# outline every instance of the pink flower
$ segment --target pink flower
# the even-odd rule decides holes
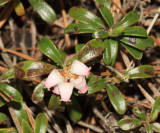
[[[72,78],[71,77],[70,82],[73,83],[75,88],[79,90],[78,93],[83,94],[87,92],[88,88],[87,84],[86,83],[85,76],[78,76],[78,78],[76,79]]]
[[[45,86],[49,91],[50,89],[50,88],[58,84],[59,83],[64,81],[64,77],[61,75],[57,69],[52,69],[54,70],[50,73],[45,82],[43,82]]]
[[[67,82],[63,82],[59,84],[58,85],[58,86],[61,98],[61,101],[67,102],[71,101],[70,98],[71,97],[74,85],[71,83]]]
[[[58,95],[60,94],[59,89],[57,84],[54,88],[54,90],[52,92]]]
[[[91,67],[88,68],[85,64],[77,60],[74,60],[71,66],[70,72],[74,74],[79,75],[87,76],[88,77],[90,73]]]

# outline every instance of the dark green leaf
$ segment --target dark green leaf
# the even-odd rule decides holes
[[[32,133],[32,129],[27,121],[23,119],[22,121],[22,125],[23,133]]]
[[[160,123],[156,122],[155,122],[151,124],[154,131],[159,132],[160,132]]]
[[[75,47],[76,53],[80,53],[78,52],[86,45],[84,44],[77,44]]]
[[[99,5],[103,5],[109,9],[110,11],[111,5],[111,1],[109,0],[96,0],[96,3]]]
[[[42,52],[47,56],[57,63],[58,65],[63,66],[64,63],[63,58],[61,55],[61,54],[54,44],[53,44],[51,40],[46,37],[44,37],[39,43],[39,47]]]
[[[85,9],[81,8],[73,7],[69,10],[69,15],[76,20],[80,21],[81,22],[86,23],[96,28],[105,28],[105,27],[101,19],[89,11]]]
[[[142,65],[140,66],[139,66],[131,70],[125,72],[124,75],[126,77],[130,79],[134,79],[145,78],[149,78],[154,77],[154,68],[150,65]]]
[[[81,107],[79,103],[74,95],[72,95],[71,100],[71,102],[66,103],[67,108],[67,112],[69,116],[70,119],[75,122],[81,119],[82,117],[82,112]]]
[[[124,31],[123,35],[128,36],[136,36],[143,37],[147,37],[147,33],[145,29],[139,26],[135,26],[131,27],[126,27],[124,30]]]
[[[96,1],[98,5],[99,10],[101,13],[103,17],[109,26],[110,27],[112,27],[114,23],[114,20],[109,8],[108,7],[107,1],[105,0],[103,3],[102,0],[96,0]]]
[[[116,28],[124,26],[125,27],[126,27],[130,26],[134,24],[139,20],[140,16],[137,12],[138,11],[134,10],[130,11],[117,25],[116,24]]]
[[[153,47],[154,46],[154,42],[152,38],[150,37],[145,38],[139,37],[124,37],[120,39],[120,42],[122,42],[132,47],[136,48],[140,50],[144,50],[148,47]]]
[[[29,0],[30,3],[36,12],[40,15],[43,20],[49,23],[51,23],[55,21],[56,17],[56,15],[54,11],[51,6],[46,3],[45,1],[41,0]]]
[[[147,115],[139,110],[138,107],[134,106],[136,107],[133,107],[132,112],[138,117],[143,119],[147,119]]]
[[[36,118],[35,126],[34,133],[46,133],[48,121],[46,115],[42,113],[39,113],[37,117]]]
[[[121,43],[128,51],[133,57],[139,60],[142,58],[143,52],[142,51],[128,45],[123,43]]]
[[[0,133],[18,133],[15,128],[0,128]]]
[[[97,29],[93,26],[88,24],[80,23],[73,23],[75,24],[71,24],[65,28],[65,33],[71,33],[75,34],[84,33],[92,33],[96,31],[97,30],[99,29]]]
[[[64,52],[61,48],[59,51],[61,55],[63,61],[65,61],[66,57],[66,55],[65,50]]]
[[[100,31],[96,31],[91,35],[95,38],[100,38],[101,39],[106,38],[110,35],[109,34],[107,31],[99,30]]]
[[[100,40],[92,39],[94,40],[89,41],[80,51],[77,56],[79,61],[83,62],[84,63],[95,60],[95,58],[100,57],[98,56],[102,55],[103,50],[104,52],[104,43]]]
[[[123,130],[127,130],[125,131],[130,130],[131,130],[136,128],[142,125],[142,121],[138,119],[132,118],[127,118],[125,119],[120,119],[122,120],[118,121],[118,126]]]
[[[111,37],[115,37],[119,36],[123,33],[124,29],[123,25],[122,27],[120,27],[113,29],[111,33],[110,34]]]
[[[116,86],[111,84],[107,84],[107,87],[106,87],[109,98],[113,106],[117,113],[121,114],[121,115],[125,113],[126,109],[126,103],[124,97],[117,87]]]
[[[160,111],[160,95],[156,100],[151,111],[151,119],[149,120],[154,121],[157,119],[157,118]]]
[[[7,102],[8,101],[5,101],[0,95],[0,107],[4,106]]]
[[[104,88],[105,88],[106,84],[104,79],[99,77],[93,76],[93,74],[91,73],[88,78],[88,83],[87,81],[88,89],[87,95],[89,95],[99,91]]]
[[[7,116],[3,113],[0,113],[0,123],[6,121],[7,120]]]
[[[25,61],[21,62],[11,68],[4,73],[0,76],[0,80],[4,80],[9,79],[16,77],[22,79],[28,79],[43,75],[45,74],[49,74],[53,69],[53,68],[57,68],[56,67],[50,64],[40,61]]]
[[[105,49],[103,55],[103,59],[106,65],[110,65],[113,66],[115,62],[117,56],[118,50],[118,42],[115,40],[109,39],[104,41]]]
[[[148,124],[146,128],[147,133],[153,133],[153,130],[152,125]]]
[[[13,102],[8,105],[13,107],[11,108],[13,108],[17,118],[18,118],[18,119],[21,125],[23,119],[27,121],[28,123],[29,121],[28,116],[25,109],[25,105],[22,101],[22,103]]]
[[[22,102],[22,97],[20,93],[14,88],[12,86],[5,84],[1,84],[0,82],[0,91],[4,93],[7,97],[14,101],[18,102]]]

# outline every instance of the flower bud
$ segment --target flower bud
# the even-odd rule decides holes
[[[43,82],[45,86],[48,90],[52,87],[58,84],[59,83],[64,81],[64,77],[61,75],[57,69],[52,69],[54,70],[50,73],[45,82]]]
[[[73,88],[74,87],[72,83],[67,82],[63,82],[59,84],[58,85],[61,98],[61,101],[67,102],[71,101],[70,98],[72,94]]]
[[[79,75],[87,76],[88,77],[90,73],[91,67],[88,68],[85,64],[77,60],[74,60],[71,66],[70,72],[74,74]]]

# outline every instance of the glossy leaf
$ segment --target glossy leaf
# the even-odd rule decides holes
[[[29,0],[30,3],[36,12],[40,15],[43,20],[49,23],[51,23],[55,21],[56,17],[56,15],[54,11],[51,6],[44,1],[42,0]]]
[[[18,102],[22,102],[22,97],[20,93],[17,91],[19,90],[17,90],[11,86],[6,84],[1,84],[0,82],[0,91],[4,93],[7,97],[14,101]]]
[[[154,42],[152,38],[150,37],[145,38],[139,37],[124,37],[120,39],[120,42],[122,42],[132,47],[136,48],[140,50],[144,50],[148,47],[153,47],[154,46]]]
[[[115,62],[117,56],[118,50],[118,42],[115,40],[109,39],[104,41],[105,49],[103,55],[103,59],[106,65],[110,65],[113,66]]]
[[[22,127],[23,133],[32,133],[32,128],[31,127],[27,121],[23,119],[22,122]]]
[[[75,24],[71,24],[65,28],[65,33],[71,33],[75,34],[84,33],[92,33],[96,31],[97,29],[98,31],[98,29],[91,25],[83,23],[73,23]]]
[[[120,27],[124,26],[122,27],[127,27],[133,25],[134,24],[139,20],[140,16],[137,12],[136,10],[133,10],[129,12],[119,23],[115,26],[116,28]]]
[[[142,65],[140,66],[139,66],[130,70],[125,72],[124,75],[126,77],[130,79],[134,79],[145,78],[149,78],[154,77],[154,68],[150,65]]]
[[[71,102],[66,103],[67,111],[68,114],[70,119],[75,122],[81,119],[83,114],[82,113],[81,107],[79,103],[74,95],[72,95],[71,100]]]
[[[109,0],[96,0],[96,3],[99,5],[103,5],[109,9],[110,11],[111,5],[111,1]]]
[[[125,119],[120,119],[122,120],[118,121],[118,125],[121,129],[126,131],[134,129],[141,126],[142,125],[142,121],[138,119],[134,118],[127,118]]]
[[[142,51],[128,45],[123,43],[121,43],[123,47],[125,47],[132,56],[136,59],[140,60],[142,58],[143,52]]]
[[[77,44],[75,47],[76,53],[80,53],[78,52],[86,45],[84,44]]]
[[[92,73],[91,73],[89,77],[88,78],[88,83],[87,81],[88,89],[87,95],[89,95],[97,92],[106,87],[106,84],[104,79],[99,77],[94,76]]]
[[[0,95],[0,107],[4,106],[7,102],[8,101],[5,101]]]
[[[15,7],[15,11],[18,16],[26,15],[25,14],[25,10],[23,5],[21,1],[19,0],[14,0]]]
[[[116,37],[121,35],[122,34],[123,34],[124,29],[123,25],[122,27],[120,27],[113,29],[111,33],[110,34],[111,37]]]
[[[54,69],[52,68],[56,68],[56,67],[50,64],[40,61],[25,61],[21,62],[12,67],[0,76],[0,80],[4,80],[14,78],[16,77],[22,79],[28,79],[43,75],[48,74]]]
[[[53,44],[51,40],[46,37],[44,37],[39,43],[39,47],[42,52],[47,56],[57,63],[58,65],[63,66],[64,63],[63,58],[61,55],[61,54],[54,44]]]
[[[99,30],[95,31],[92,35],[93,37],[98,39],[99,37],[100,39],[107,38],[109,35],[110,34],[106,31],[100,30],[98,31]]]
[[[96,0],[96,1],[98,5],[99,10],[101,13],[106,22],[109,26],[110,27],[112,27],[114,23],[114,20],[112,15],[108,7],[108,4],[105,5],[104,3],[108,1],[105,0],[103,3],[102,0]],[[106,7],[106,5],[107,5],[107,6]]]
[[[153,130],[152,125],[148,124],[146,128],[147,133],[153,133]]]
[[[32,101],[34,101],[36,103],[41,103],[39,102],[43,101],[44,93],[45,89],[45,85],[43,84],[43,80],[41,83],[36,86],[32,94]]]
[[[100,40],[92,39],[94,40],[89,41],[80,51],[77,56],[79,61],[84,62],[82,63],[87,63],[87,62],[95,60],[95,59],[101,55],[102,55],[102,54],[104,50],[104,43]]]
[[[139,110],[138,107],[134,106],[136,107],[133,107],[132,112],[138,117],[143,119],[147,119],[147,115]]]
[[[76,20],[80,21],[81,22],[86,23],[96,28],[105,28],[105,27],[101,19],[95,15],[91,12],[87,10],[82,8],[72,7],[69,11],[69,15]]]
[[[0,133],[18,133],[15,128],[0,128]]]
[[[26,110],[25,109],[25,105],[22,101],[22,103],[13,102],[8,105],[12,106],[12,108],[13,108],[17,118],[18,118],[18,119],[21,125],[23,119],[27,121],[28,123],[29,121],[28,116]]]
[[[0,0],[0,6],[2,6],[9,2],[11,0]]]
[[[143,27],[137,26],[134,26],[130,27],[126,27],[124,30],[123,35],[128,36],[136,36],[143,37],[147,37],[147,33],[145,29]]]
[[[0,123],[3,122],[7,120],[7,116],[3,113],[0,112]]]
[[[150,117],[151,117],[150,121],[155,121],[157,119],[158,115],[160,112],[160,95],[156,100],[151,111],[151,113]]]
[[[155,122],[151,124],[154,131],[159,132],[160,132],[160,123],[156,122]]]
[[[106,89],[110,100],[113,106],[117,113],[121,114],[121,115],[125,113],[126,109],[126,102],[123,95],[122,94],[116,86],[112,84],[107,84],[107,85]]]
[[[46,115],[42,113],[39,113],[37,117],[36,116],[35,126],[34,133],[46,133],[48,121]]]

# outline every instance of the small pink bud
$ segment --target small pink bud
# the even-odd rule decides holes
[[[71,66],[70,72],[77,75],[83,75],[88,77],[90,73],[91,67],[88,68],[85,64],[77,60],[74,60]]]
[[[68,102],[72,101],[70,99],[70,98],[72,94],[73,88],[74,87],[72,83],[67,82],[63,82],[59,84],[58,85],[61,98],[61,101]]]
[[[50,73],[45,82],[43,82],[45,86],[49,91],[50,89],[50,88],[58,84],[59,83],[64,81],[64,77],[61,75],[57,69],[52,69],[54,70]]]
[[[78,93],[83,94],[87,92],[88,88],[87,84],[86,83],[85,76],[78,76],[78,78],[76,79],[72,78],[71,77],[70,82],[73,83],[75,88],[79,90]]]
[[[60,94],[59,89],[57,84],[54,88],[54,90],[52,92],[58,95]]]

